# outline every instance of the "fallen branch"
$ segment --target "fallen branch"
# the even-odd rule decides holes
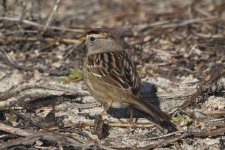
[[[61,85],[57,84],[40,83],[25,83],[27,84],[19,85],[15,86],[8,91],[1,93],[0,94],[0,101],[4,101],[18,94],[23,91],[33,89],[45,89],[50,90],[61,91],[65,93],[69,93],[81,96],[87,96],[90,94],[86,91],[80,90],[81,89],[76,89]]]
[[[62,136],[64,135],[54,134],[50,132],[40,131],[33,131],[25,130],[8,126],[2,123],[0,123],[0,130],[5,132],[13,134],[18,136],[27,137],[36,137],[37,140],[45,140],[54,143],[58,143],[59,146],[61,144],[70,145],[77,148],[90,148],[90,146],[94,145],[93,143],[89,143],[83,144],[68,137]],[[0,145],[0,149],[2,149],[2,147],[6,148],[8,148],[6,147],[11,145],[9,143],[5,143]]]
[[[189,136],[198,137],[200,138],[214,136],[224,135],[225,129],[225,127],[221,127],[221,128],[214,129],[206,131],[198,132],[193,132],[189,133],[188,137]]]
[[[147,150],[159,147],[163,147],[168,145],[173,144],[178,141],[184,139],[188,137],[201,138],[203,138],[211,136],[215,136],[224,135],[225,129],[225,127],[222,127],[222,128],[207,130],[209,131],[195,132],[184,132],[177,136],[174,135],[176,134],[171,134],[171,136],[170,137],[166,136],[165,139],[155,142],[147,146],[140,148],[142,150]]]
[[[6,125],[2,123],[0,123],[0,130],[5,132],[10,133],[14,135],[22,136],[27,137],[25,136],[30,136],[33,134],[31,133],[33,132],[24,130],[17,128],[16,128]]]
[[[1,149],[6,149],[10,148],[14,146],[23,145],[32,145],[37,141],[41,139],[41,137],[39,134],[38,136],[34,135],[35,136],[28,136],[24,138],[23,137],[7,141],[8,142],[1,143],[0,148]]]

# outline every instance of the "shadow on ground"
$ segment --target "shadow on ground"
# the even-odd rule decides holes
[[[159,108],[160,104],[160,102],[156,94],[157,90],[154,84],[153,84],[146,82],[142,82],[141,84],[141,88],[140,93],[142,97],[143,100],[147,101],[147,102],[152,104]],[[107,113],[114,117],[119,118],[129,118],[130,116],[130,111],[131,111],[130,107],[126,107],[128,108],[110,108],[108,112]],[[140,110],[134,109],[133,116],[133,118],[146,118],[148,115]]]

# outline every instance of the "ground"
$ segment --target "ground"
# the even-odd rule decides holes
[[[125,0],[92,0],[88,1],[32,0],[28,1],[16,0],[2,1],[0,3],[0,117],[0,149],[126,149],[224,149],[225,137],[225,41],[225,2],[221,0],[206,0],[202,1],[188,0],[172,0],[168,1],[140,0],[135,1]],[[136,110],[133,119],[138,118],[132,125],[128,123],[129,115],[129,109],[111,109],[104,115],[102,120],[98,116],[104,108],[89,93],[82,79],[82,72],[83,60],[86,54],[86,47],[77,39],[92,28],[106,28],[111,31],[119,38],[121,43],[135,64],[141,80],[141,94],[143,99],[155,105],[172,116],[172,121],[177,125],[178,131],[173,133],[167,133],[152,123],[148,116]]]

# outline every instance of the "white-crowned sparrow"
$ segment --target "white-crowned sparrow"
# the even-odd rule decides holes
[[[109,107],[117,108],[126,107],[132,105],[136,108],[148,114],[153,122],[163,127],[168,129],[169,131],[176,130],[174,124],[170,122],[170,116],[163,112],[159,109],[153,105],[142,100],[141,99],[139,93],[140,85],[140,81],[134,65],[128,55],[124,50],[116,37],[112,33],[102,30],[98,29],[96,30],[92,30],[86,33],[80,40],[84,41],[88,51],[87,56],[84,63],[84,79],[88,87],[90,92],[94,98],[102,103],[105,107],[104,113]]]

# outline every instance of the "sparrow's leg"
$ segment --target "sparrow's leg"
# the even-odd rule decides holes
[[[133,105],[130,105],[129,108],[129,112],[130,118],[129,116],[129,121],[128,121],[131,126],[133,125]]]
[[[106,106],[100,115],[103,116],[106,112],[111,106],[113,101],[110,99],[108,102],[107,106]]]

